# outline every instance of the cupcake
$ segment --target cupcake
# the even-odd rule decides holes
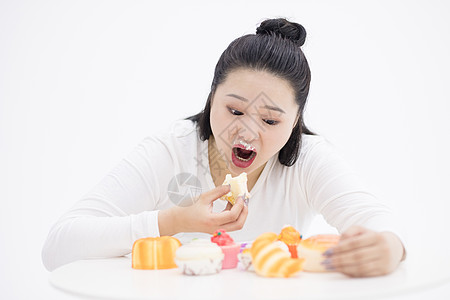
[[[193,239],[190,243],[183,245],[176,250],[175,257],[175,262],[184,275],[205,275],[218,273],[222,268],[222,264],[224,259],[224,255],[220,247],[216,244],[206,239]]]
[[[238,255],[238,260],[240,264],[240,269],[250,271],[254,271],[254,269],[252,265],[251,248],[251,243],[242,243],[241,246],[240,252]]]
[[[302,239],[302,237],[298,231],[292,226],[288,225],[285,225],[282,229],[280,235],[279,233],[278,239],[286,244],[288,248],[292,258],[297,258],[298,256],[297,251],[297,247],[300,243]]]
[[[239,244],[235,243],[233,239],[222,229],[218,229],[220,230],[216,230],[211,238],[211,242],[216,243],[222,250],[224,254],[224,259],[222,268],[226,269],[237,268],[238,259],[237,255],[239,254],[241,248]]]

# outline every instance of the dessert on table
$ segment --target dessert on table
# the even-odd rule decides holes
[[[332,247],[336,246],[340,239],[340,235],[330,234],[324,234],[320,235],[316,235],[309,238],[301,241],[297,248],[298,257],[305,259],[303,270],[311,272],[330,272],[326,268],[322,263],[326,258],[323,255],[323,253]]]
[[[221,229],[216,230],[211,238],[211,242],[216,243],[220,248],[224,254],[224,259],[222,269],[229,269],[236,268],[238,263],[238,255],[241,249],[241,245],[234,242],[234,240],[227,234],[225,230]]]
[[[238,255],[238,260],[240,264],[239,267],[242,270],[251,271],[255,271],[253,265],[252,267],[251,247],[252,243],[246,242],[242,243],[241,242],[241,247],[240,252]]]
[[[176,268],[177,266],[174,261],[174,256],[175,252],[181,245],[179,240],[170,236],[164,236],[160,237],[154,237],[142,238],[135,241],[132,248],[132,268],[137,269],[165,269]]]
[[[298,257],[297,252],[297,247],[300,243],[302,239],[302,235],[292,226],[288,225],[285,225],[282,229],[278,237],[279,240],[283,242],[287,245],[292,258],[296,258]]]
[[[291,277],[301,271],[304,259],[302,258],[292,258],[290,252],[282,249],[280,247],[277,234],[272,232],[268,232],[262,234],[256,238],[251,247],[252,264],[257,274],[266,277]]]
[[[206,239],[193,239],[192,241],[178,248],[176,252],[175,261],[182,273],[186,275],[204,275],[215,274],[221,271],[223,262],[225,255],[218,245]]]

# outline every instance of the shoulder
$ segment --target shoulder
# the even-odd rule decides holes
[[[302,162],[306,159],[313,155],[322,155],[328,152],[328,153],[332,152],[336,152],[335,146],[327,139],[323,136],[319,135],[310,135],[302,134],[302,143],[301,147],[299,151],[299,158],[297,162]]]
[[[190,120],[181,119],[174,122],[171,127],[170,132],[171,135],[176,138],[180,138],[188,136],[193,136],[197,134],[197,128],[196,123]]]
[[[312,147],[313,147],[320,144],[327,143],[328,141],[326,138],[320,135],[312,135],[302,134],[302,146],[300,150],[300,153],[309,151],[311,148]]]
[[[144,138],[127,157],[129,162],[136,167],[151,169],[159,174],[170,174],[177,172],[181,169],[191,168],[195,161],[193,158],[197,157],[197,132],[195,124],[189,120],[177,120],[165,128],[161,129],[157,132],[149,135]]]
[[[199,140],[197,132],[196,124],[189,120],[178,120],[174,122],[167,128],[155,134],[147,136],[138,147],[138,151],[143,158],[154,168],[157,170],[165,170],[170,169],[178,173],[181,170],[188,170],[195,168],[196,158],[198,157],[199,147]]]
[[[342,161],[343,156],[341,150],[329,140],[325,137],[320,135],[310,135],[302,134],[302,142],[297,161],[290,167],[279,165],[288,169],[292,172],[297,172],[299,171],[304,172],[318,167],[321,165],[333,162],[333,164],[338,161]]]
[[[178,146],[180,143],[183,144],[195,142],[197,135],[197,131],[196,124],[189,120],[182,120],[175,120],[169,127],[155,133],[144,138],[142,143],[146,145],[162,145],[167,147],[172,146]]]

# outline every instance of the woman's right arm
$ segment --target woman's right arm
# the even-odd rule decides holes
[[[212,203],[218,198],[229,191],[228,186],[221,186],[202,194],[197,202],[188,207],[174,206],[164,210],[156,210],[158,202],[166,190],[161,190],[173,176],[174,164],[174,159],[160,141],[148,137],[124,159],[97,185],[58,220],[51,229],[42,250],[42,257],[45,267],[50,271],[62,265],[81,259],[113,257],[122,256],[130,253],[135,240],[145,237],[155,237],[165,235],[171,235],[181,232],[206,232],[211,233],[220,227],[230,231],[242,228],[247,215],[247,210],[242,201],[220,213],[212,213]]]
[[[130,253],[134,240],[144,237],[153,236],[159,236],[158,221],[158,212],[155,208],[158,200],[160,191],[158,179],[154,171],[159,167],[159,163],[171,163],[160,155],[160,146],[156,140],[147,138],[140,144],[124,159],[97,185],[58,220],[50,230],[42,251],[43,263],[48,270],[52,270],[64,264],[80,259],[121,256]]]

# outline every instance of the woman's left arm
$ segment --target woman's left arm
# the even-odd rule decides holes
[[[325,220],[331,225],[337,228],[341,235],[341,242],[335,247],[331,256],[326,260],[327,266],[350,276],[361,277],[382,275],[390,273],[396,269],[400,262],[405,258],[404,231],[400,222],[390,208],[380,202],[373,194],[368,191],[367,186],[361,178],[343,158],[332,145],[325,141],[320,141],[305,150],[301,171],[301,184],[304,188],[310,207],[318,213],[322,214]]]
[[[385,275],[390,273],[396,269],[399,264],[405,257],[405,250],[402,243],[396,234],[387,231],[383,232],[378,232],[359,226],[353,226],[342,233],[339,244],[325,253],[326,259],[324,263],[327,269],[338,271],[352,277],[365,277]]]

